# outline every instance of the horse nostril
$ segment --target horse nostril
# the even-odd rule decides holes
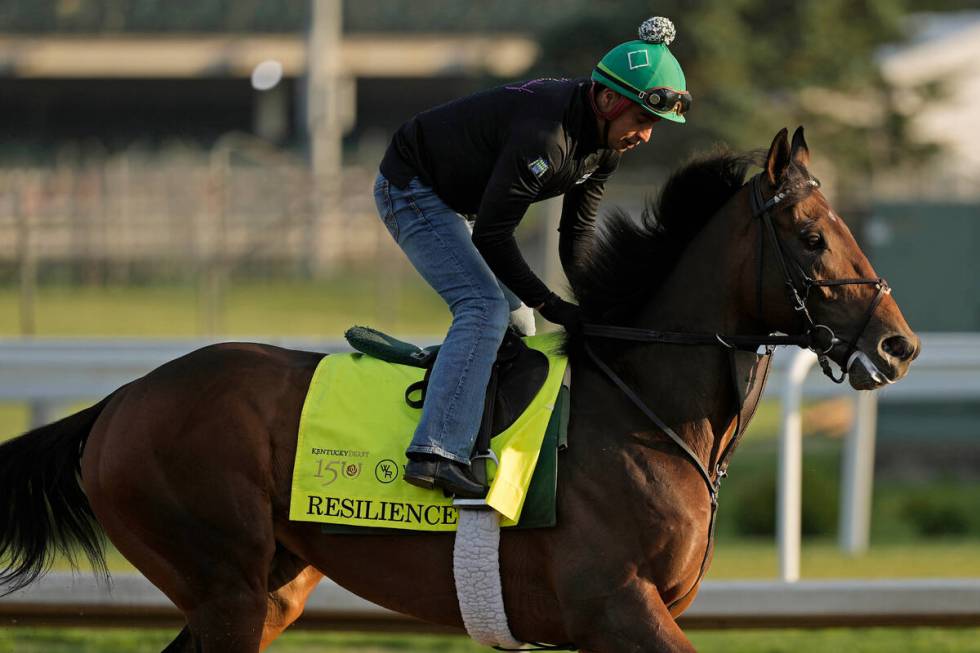
[[[884,340],[881,346],[884,352],[891,356],[900,360],[905,361],[911,358],[915,351],[915,346],[910,340],[902,336],[893,336]]]

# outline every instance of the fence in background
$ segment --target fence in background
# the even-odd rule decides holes
[[[198,287],[200,335],[220,334],[224,297],[235,278],[307,280],[356,273],[358,277],[379,279],[378,287],[392,284],[409,264],[378,218],[373,196],[374,166],[345,165],[336,184],[317,183],[306,161],[247,136],[232,133],[223,137],[209,151],[181,150],[160,158],[123,154],[43,167],[0,167],[0,282],[18,284],[20,336],[35,335],[40,284],[50,280],[75,286],[180,283]],[[550,256],[551,263],[540,263],[542,246],[557,247],[540,234],[544,226],[532,219],[521,229],[521,240],[538,240],[524,249],[529,261],[550,275],[558,257]],[[555,220],[553,207],[544,203],[528,212]]]
[[[223,297],[233,275],[263,278],[309,278],[326,276],[358,261],[389,260],[396,247],[377,218],[372,194],[373,172],[363,167],[347,166],[328,197],[304,160],[246,135],[231,133],[222,137],[209,151],[182,150],[162,158],[124,154],[44,167],[0,168],[0,269],[11,270],[19,286],[20,334],[33,336],[39,281],[50,277],[78,284],[118,284],[174,281],[198,285],[201,309],[201,334],[219,333]]]
[[[317,217],[315,201],[318,191],[307,163],[275,150],[263,149],[248,140],[228,137],[207,154],[175,155],[159,161],[126,154],[77,164],[48,167],[0,168],[0,261],[16,262],[25,271],[24,266],[66,263],[82,266],[82,275],[101,266],[114,281],[125,282],[130,271],[141,266],[153,272],[197,271],[218,263],[225,266],[254,266],[289,263],[312,268],[321,262],[329,265],[375,255],[383,230],[378,227],[372,194],[373,176],[369,169],[350,166],[343,171],[341,200],[326,220]]]
[[[705,581],[694,603],[679,620],[684,628],[749,628],[911,626],[980,626],[980,579],[909,580],[807,581],[791,584],[774,581]],[[124,574],[114,576],[110,589],[89,577],[76,577],[66,573],[53,573],[18,593],[0,598],[0,624],[21,626],[150,627],[181,627],[184,618],[163,594],[140,575]],[[304,613],[294,627],[319,629],[409,632],[461,632],[427,623],[376,606],[350,593],[327,579],[309,597]]]

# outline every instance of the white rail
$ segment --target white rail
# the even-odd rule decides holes
[[[779,557],[780,577],[787,582],[799,580],[801,535],[802,475],[802,420],[801,409],[803,384],[817,357],[808,351],[802,351],[793,356],[786,372],[782,397],[782,430],[779,445],[779,457],[777,487],[777,523],[776,528]]]
[[[980,579],[918,579],[910,580],[836,580],[787,583],[776,581],[704,581],[697,600],[681,618],[685,628],[752,627],[815,627],[897,625],[906,626],[923,625],[980,626]],[[135,574],[113,575],[111,589],[89,577],[54,572],[24,590],[0,599],[0,625],[47,625],[100,627],[109,625],[142,626],[178,625],[184,620],[170,601],[143,577]],[[311,596],[298,627],[399,631],[446,630],[376,606],[325,579]]]
[[[66,403],[103,397],[122,385],[166,362],[220,340],[198,339],[130,339],[120,338],[66,339],[27,338],[23,339],[0,339],[0,401],[31,403],[32,408],[31,427],[49,422],[60,406]],[[259,341],[289,348],[328,352],[350,350],[344,340],[246,338],[240,340],[254,342]]]

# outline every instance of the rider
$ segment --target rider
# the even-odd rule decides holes
[[[529,268],[517,246],[513,232],[531,203],[564,194],[560,224],[559,258],[568,273],[589,246],[605,182],[616,169],[621,153],[649,140],[653,125],[663,119],[683,123],[691,101],[681,67],[667,48],[675,34],[672,22],[657,16],[641,24],[640,39],[620,44],[603,57],[588,80],[540,79],[484,91],[420,113],[397,130],[383,158],[373,194],[384,224],[416,269],[448,304],[454,318],[430,376],[420,423],[407,450],[406,482],[425,488],[437,486],[459,497],[482,497],[486,489],[470,475],[470,458],[481,420],[485,394],[498,347],[511,320],[527,334],[531,306],[547,320],[573,331],[581,327],[580,309],[552,292]],[[462,216],[475,215],[472,228]]]

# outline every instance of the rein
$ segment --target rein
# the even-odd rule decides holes
[[[757,301],[760,319],[762,315],[764,258],[766,233],[776,255],[793,308],[806,321],[803,333],[795,335],[730,335],[690,332],[670,332],[630,327],[587,324],[583,325],[584,349],[593,362],[627,397],[645,415],[679,447],[705,482],[711,501],[708,541],[698,577],[688,592],[670,604],[668,609],[683,600],[697,587],[705,572],[712,547],[720,484],[725,475],[732,455],[746,427],[742,419],[745,398],[740,391],[735,359],[736,351],[755,351],[761,346],[767,347],[767,357],[776,346],[800,346],[816,353],[824,374],[836,383],[842,383],[859,352],[857,346],[882,298],[892,291],[883,278],[854,278],[835,280],[816,280],[809,276],[796,259],[786,251],[776,232],[772,219],[772,211],[796,191],[805,189],[808,193],[820,186],[819,181],[811,177],[797,185],[779,188],[771,198],[765,199],[762,190],[762,172],[749,181],[752,216],[760,220],[758,294]],[[701,346],[721,346],[729,351],[729,367],[737,403],[735,432],[716,462],[713,475],[688,444],[672,429],[605,363],[595,353],[589,343],[588,337],[650,343]],[[829,326],[814,321],[806,305],[810,290],[815,287],[827,287],[873,283],[877,291],[865,312],[856,336],[850,341],[839,338]],[[842,342],[848,345],[839,379],[835,377],[830,366],[829,353]],[[792,262],[794,269],[787,264],[787,259]]]

